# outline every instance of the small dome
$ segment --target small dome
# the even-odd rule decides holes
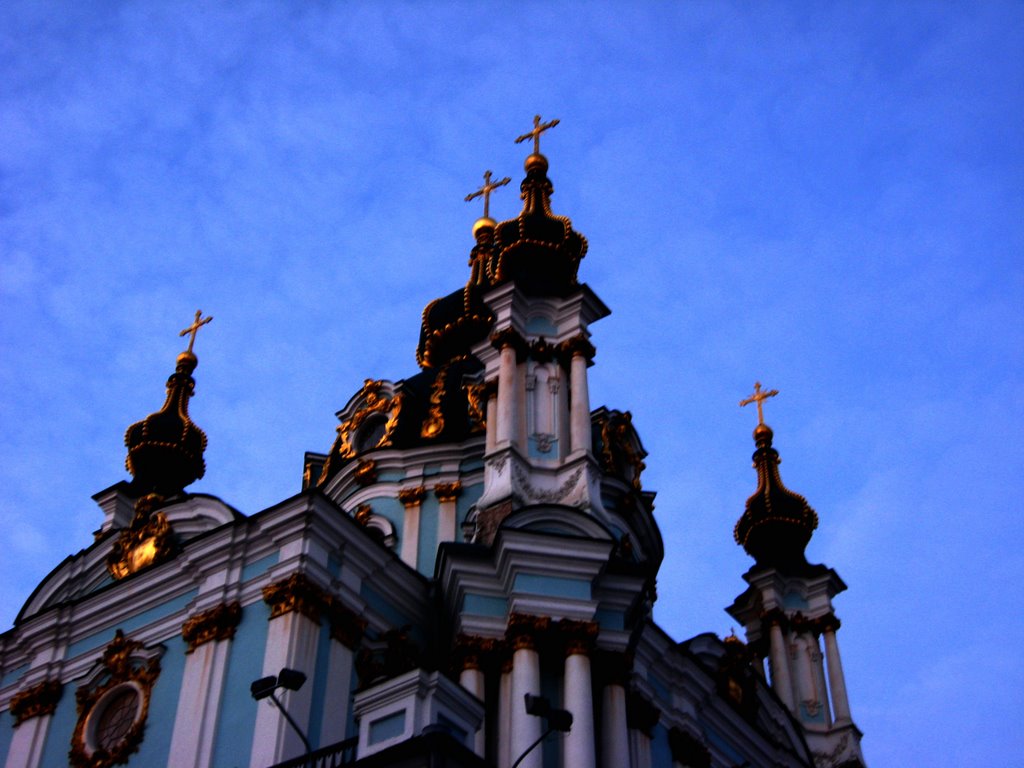
[[[183,352],[178,358],[175,372],[167,380],[167,399],[160,410],[133,424],[126,431],[125,444],[128,449],[126,468],[134,478],[134,484],[140,495],[155,493],[165,497],[173,495],[204,475],[205,465],[203,455],[207,442],[206,434],[191,421],[188,412],[188,402],[194,391],[195,382],[191,375],[197,364],[197,357],[191,352]]]

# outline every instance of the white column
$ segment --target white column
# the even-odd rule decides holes
[[[651,738],[644,732],[637,729],[629,730],[630,738],[631,756],[633,768],[651,768]]]
[[[500,349],[500,363],[498,379],[497,412],[497,432],[496,437],[497,447],[502,448],[512,443],[515,438],[518,421],[516,387],[518,378],[517,373],[516,352],[512,344],[507,344]]]
[[[485,676],[479,666],[471,665],[466,667],[461,671],[459,681],[461,686],[482,701],[485,701]],[[475,751],[478,756],[485,757],[486,743],[485,726],[483,722],[475,735]]]
[[[45,714],[30,718],[15,727],[11,739],[5,768],[33,768],[40,764],[49,726],[52,720],[52,714]],[[65,690],[64,694],[66,698],[72,691]]]
[[[511,717],[512,683],[511,659],[508,659],[501,673],[499,685],[499,703],[497,731],[497,768],[510,768],[512,760],[511,753]]]
[[[795,652],[794,665],[796,672],[798,691],[797,704],[804,703],[807,707],[809,713],[815,711],[814,705],[817,701],[816,691],[814,687],[811,657],[807,642],[807,637],[803,634],[795,635],[793,644]]]
[[[590,660],[585,650],[570,649],[570,653],[566,656],[564,672],[564,706],[573,716],[573,723],[570,731],[564,735],[564,764],[576,768],[595,768],[595,745],[593,717],[593,704]]]
[[[511,759],[514,763],[542,734],[542,718],[527,714],[525,707],[525,694],[540,695],[541,682],[540,677],[539,654],[532,646],[520,645],[513,654],[512,691],[510,704],[511,714]],[[531,751],[519,765],[523,768],[543,768],[542,747],[538,746]]]
[[[592,445],[591,434],[591,424],[587,375],[587,359],[582,351],[575,351],[571,359],[570,368],[570,429],[571,451],[576,452],[581,450],[589,451]]]
[[[528,366],[528,360],[516,365],[516,385],[515,390],[516,406],[515,410],[517,418],[516,424],[518,425],[514,433],[516,444],[522,452],[526,452],[528,448],[528,426],[529,416],[527,409],[532,406],[528,402],[527,392]]]
[[[311,675],[314,669],[319,627],[314,621],[295,611],[290,611],[270,620],[262,672],[263,676],[278,675],[282,668],[292,668]],[[264,768],[303,753],[305,748],[300,739],[269,700],[258,702],[256,723],[254,728],[250,768]],[[299,727],[308,728],[313,685],[308,683],[298,691],[278,691],[277,696]]]
[[[180,690],[168,762],[169,765],[194,766],[198,768],[206,768],[211,765],[216,727],[231,641],[226,639],[202,643],[186,656],[185,668]]]
[[[851,721],[851,715],[837,641],[834,628],[824,629],[825,650],[827,663],[828,680],[836,723]]]
[[[604,686],[602,694],[602,725],[601,736],[602,740],[601,761],[601,768],[630,768],[629,735],[627,721],[625,688],[621,685],[612,683]]]
[[[789,655],[782,629],[778,622],[771,622],[770,636],[771,670],[772,686],[778,696],[789,709],[795,712],[792,683],[789,666]]]

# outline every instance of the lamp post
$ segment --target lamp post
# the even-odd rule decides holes
[[[261,678],[253,682],[250,687],[253,698],[258,701],[267,697],[278,709],[292,728],[298,734],[304,745],[306,757],[312,752],[312,748],[305,734],[284,707],[276,695],[276,689],[281,688],[293,691],[299,690],[307,679],[303,672],[287,668],[283,668],[277,676],[270,676]]]
[[[525,707],[528,714],[547,719],[547,728],[537,740],[532,744],[516,759],[510,768],[517,768],[524,758],[550,734],[555,731],[569,732],[573,721],[573,714],[567,710],[552,708],[548,699],[544,697],[529,694],[525,694]]]

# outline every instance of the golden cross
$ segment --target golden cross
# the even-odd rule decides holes
[[[764,425],[763,410],[763,401],[779,394],[778,390],[762,391],[760,382],[755,382],[754,393],[748,398],[740,401],[739,405],[742,407],[752,403],[756,403],[758,412],[759,425]]]
[[[190,338],[187,352],[192,353],[195,338],[199,328],[213,320],[212,316],[201,319],[201,310],[196,310],[195,319],[192,325],[187,328],[180,331],[179,336],[183,338],[186,334],[190,334]]]
[[[484,185],[477,191],[466,196],[464,201],[468,202],[480,196],[484,196],[484,209],[483,218],[489,218],[489,200],[491,192],[496,189],[508,184],[511,178],[506,177],[499,181],[492,183],[491,178],[492,172],[488,169],[484,174]]]
[[[547,123],[541,124],[541,117],[537,114],[533,120],[534,127],[532,131],[520,136],[515,139],[515,143],[517,144],[531,138],[534,140],[534,154],[540,154],[539,147],[539,141],[541,133],[559,124],[559,120],[555,119]]]

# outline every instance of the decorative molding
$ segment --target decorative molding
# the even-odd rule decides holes
[[[585,358],[588,364],[592,362],[596,353],[596,349],[586,336],[581,333],[562,342],[558,347],[560,353],[563,360],[563,364],[568,364],[574,356],[581,356]]]
[[[14,726],[16,727],[26,720],[41,716],[53,714],[60,699],[63,691],[63,684],[57,680],[46,680],[14,695],[10,702],[10,713],[14,718]]]
[[[493,347],[499,351],[505,348],[510,347],[515,350],[517,358],[517,362],[522,362],[526,357],[529,351],[529,344],[518,331],[513,328],[509,327],[492,334],[490,341]]]
[[[579,654],[589,656],[593,650],[600,629],[596,622],[588,621],[578,621],[567,619],[562,619],[557,623],[556,628],[563,645],[565,656]]]
[[[302,573],[294,573],[285,580],[267,585],[262,591],[264,601],[271,607],[270,620],[291,612],[299,612],[319,625],[321,616],[330,605],[330,597],[317,585]]]
[[[160,673],[159,657],[146,652],[142,643],[126,639],[119,628],[113,640],[104,651],[101,662],[105,673],[100,679],[104,681],[96,686],[84,685],[76,691],[78,719],[72,738],[72,744],[69,754],[69,763],[76,768],[106,768],[115,764],[127,762],[130,755],[136,752],[143,738],[153,686]],[[115,733],[116,741],[111,744],[102,744],[106,737],[97,733],[108,707],[118,705],[130,707],[134,703],[136,712],[130,723],[121,733]]]
[[[549,490],[539,489],[530,484],[528,475],[518,463],[513,463],[513,476],[527,496],[534,501],[544,503],[556,503],[562,501],[574,488],[583,474],[584,468],[582,464],[557,488]]]
[[[460,634],[456,639],[452,650],[453,668],[456,673],[469,669],[480,670],[493,655],[499,642],[492,638]]]
[[[237,602],[221,604],[200,613],[188,619],[182,626],[182,636],[188,647],[186,653],[191,653],[198,647],[208,642],[215,641],[229,640],[233,638],[241,619],[241,605]]]
[[[171,558],[175,550],[173,533],[165,515],[161,511],[152,512],[153,505],[163,502],[163,498],[155,494],[150,494],[136,501],[136,513],[129,528],[123,530],[113,545],[106,562],[108,571],[115,580],[120,580],[149,566],[161,563]]]
[[[443,368],[438,373],[432,385],[429,399],[430,403],[427,418],[423,421],[420,434],[422,438],[434,438],[440,435],[444,429],[445,423],[441,407],[445,394],[445,387],[447,375],[447,368]]]
[[[518,613],[512,613],[509,618],[506,634],[506,639],[513,653],[522,649],[536,650],[540,640],[550,629],[550,617],[536,616]]]
[[[377,478],[376,463],[373,459],[365,459],[360,461],[357,467],[353,473],[353,478],[360,487],[365,487],[371,485],[376,482]]]
[[[443,483],[439,483],[434,486],[434,492],[440,502],[454,502],[462,492],[462,484],[458,481]]]
[[[403,489],[399,491],[398,496],[399,501],[406,507],[413,507],[421,505],[427,491],[423,485],[417,487]]]
[[[367,503],[363,503],[358,505],[353,515],[355,522],[366,528],[373,516],[373,510],[371,505]]]

